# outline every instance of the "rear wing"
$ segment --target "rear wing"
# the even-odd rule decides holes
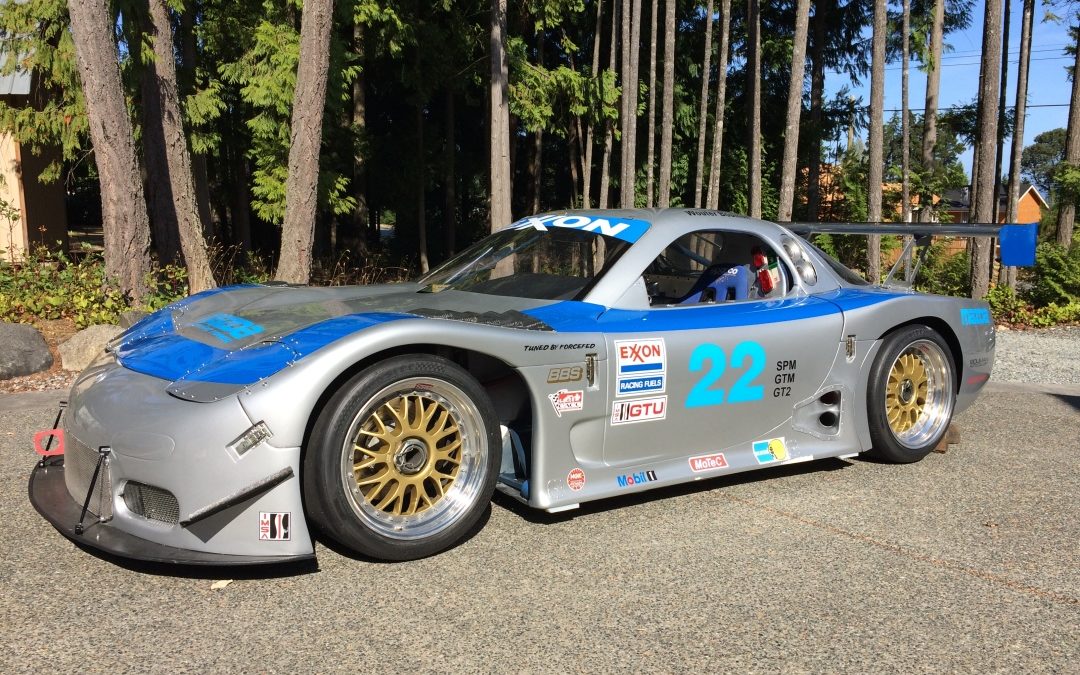
[[[885,283],[892,277],[903,261],[911,256],[915,247],[923,247],[915,267],[916,272],[924,259],[933,236],[994,237],[999,239],[1001,264],[1008,266],[1025,267],[1034,265],[1037,240],[1038,223],[1021,224],[965,223],[841,223],[794,222],[780,224],[803,236],[819,233],[869,235],[903,235],[913,237],[889,274]]]

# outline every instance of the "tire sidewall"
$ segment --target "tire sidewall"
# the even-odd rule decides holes
[[[917,324],[900,328],[887,335],[870,371],[866,401],[873,456],[896,463],[909,463],[919,461],[931,452],[948,430],[955,406],[957,382],[955,361],[951,350],[939,333],[925,325]],[[908,447],[897,440],[889,423],[884,403],[888,376],[895,360],[909,345],[921,340],[932,342],[942,351],[947,365],[950,391],[947,402],[948,409],[945,421],[940,430],[924,444],[916,448]]]
[[[495,410],[484,389],[476,379],[452,361],[435,355],[417,354],[394,357],[370,366],[349,380],[328,402],[315,424],[304,459],[304,493],[309,515],[318,526],[340,543],[365,555],[386,560],[409,560],[433,555],[453,545],[472,529],[490,502],[500,462],[501,435]],[[374,392],[407,378],[428,378],[444,380],[461,390],[477,409],[483,427],[481,457],[475,469],[484,473],[472,503],[446,528],[423,539],[405,540],[388,537],[367,526],[355,512],[344,490],[341,458],[346,437],[357,415],[364,414]]]

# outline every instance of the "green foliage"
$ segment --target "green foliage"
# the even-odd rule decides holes
[[[103,261],[98,255],[88,254],[75,261],[60,253],[52,253],[42,247],[31,252],[17,264],[0,264],[0,319],[19,322],[29,322],[32,318],[48,319],[71,318],[80,327],[98,323],[115,323],[121,312],[128,308],[124,297],[118,288],[106,280]]]
[[[942,295],[965,297],[970,296],[970,255],[966,250],[954,253],[948,250],[952,238],[933,242],[915,281],[915,287],[920,291]]]
[[[1064,158],[1066,132],[1066,128],[1058,128],[1040,133],[1034,138],[1034,142],[1023,149],[1021,159],[1021,176],[1037,187],[1043,195],[1048,197],[1053,194],[1055,187],[1055,171]]]
[[[1065,305],[1075,302],[1080,302],[1080,243],[1075,243],[1068,251],[1063,247],[1053,242],[1044,242],[1039,244],[1036,250],[1036,263],[1033,269],[1023,269],[1020,278],[1027,288],[1022,295],[1033,304],[1039,307],[1051,304]]]
[[[0,47],[5,55],[17,54],[18,58],[5,57],[0,66],[0,75],[32,71],[38,87],[30,92],[34,105],[22,105],[19,97],[0,97],[0,130],[14,135],[15,139],[36,154],[46,149],[59,149],[64,161],[81,159],[89,147],[88,126],[69,24],[66,0],[30,0],[26,2],[0,2]],[[60,179],[63,166],[57,160],[47,164],[38,177],[43,183]]]
[[[1080,322],[1080,301],[1074,300],[1061,305],[1053,303],[1037,307],[1019,297],[1008,286],[998,286],[990,290],[986,298],[995,321],[1017,326],[1039,328],[1063,324]]]

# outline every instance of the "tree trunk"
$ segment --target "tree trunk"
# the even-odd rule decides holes
[[[454,91],[448,87],[445,91],[445,130],[443,164],[444,176],[444,239],[447,257],[454,254],[456,247],[457,210],[456,183],[456,109]]]
[[[490,186],[491,190],[490,217],[490,228],[493,233],[511,223],[511,189],[508,84],[508,58],[506,50],[506,0],[492,0],[491,28],[489,45],[490,51]]]
[[[638,72],[640,29],[641,0],[624,0],[624,14],[622,22],[624,44],[622,48],[623,62],[623,121],[621,145],[620,201],[621,208],[634,208],[636,199],[636,120],[638,104]],[[625,10],[630,10],[630,15],[625,14]]]
[[[611,119],[605,119],[604,149],[602,161],[599,202],[599,208],[610,208],[610,173],[611,157],[613,146],[613,125]],[[619,0],[612,1],[611,38],[609,48],[608,71],[614,74],[616,65],[616,54]]]
[[[993,215],[993,222],[998,223],[1001,219],[1001,174],[1003,155],[1006,103],[1009,63],[1008,55],[1009,51],[1011,0],[1004,0],[1002,8],[1003,24],[1001,43],[1002,47],[998,109],[997,133],[995,153],[995,168],[994,172],[995,182],[993,197],[994,210]]]
[[[149,213],[153,247],[157,254],[158,262],[162,265],[178,264],[181,258],[177,213],[171,193],[170,174],[166,152],[166,142],[163,135],[161,94],[153,62],[142,65],[140,76],[141,107],[139,111],[142,124],[143,159],[145,167],[145,191]],[[152,33],[153,27],[147,16],[143,26],[146,33]],[[140,35],[132,49],[142,50],[143,42]],[[142,57],[135,53],[135,60],[141,63]]]
[[[713,0],[708,0],[706,11],[705,43],[703,60],[701,93],[699,105],[698,134],[694,194],[694,208],[701,208],[704,179],[705,152],[707,129],[708,105],[712,43],[713,5]],[[809,2],[809,0],[800,0],[800,2]]]
[[[243,152],[237,154],[235,162],[236,184],[233,198],[231,223],[232,223],[234,242],[245,251],[253,250],[253,242],[251,229],[250,192],[250,171],[248,167],[248,159]]]
[[[712,151],[710,164],[709,181],[709,187],[707,192],[706,207],[710,209],[717,209],[719,204],[720,169],[724,126],[724,119],[726,112],[726,86],[728,63],[730,16],[730,6],[731,0],[721,0],[719,17],[720,25],[720,34],[718,46],[717,63],[718,76],[716,104],[714,110],[714,125]]]
[[[417,214],[418,252],[421,273],[425,274],[430,270],[427,245],[426,210],[426,170],[424,136],[424,121],[423,104],[418,102],[415,111],[416,137],[416,160],[418,164],[415,179]]]
[[[533,135],[533,144],[531,156],[531,160],[529,164],[529,172],[531,179],[531,207],[530,212],[534,214],[540,212],[541,208],[541,203],[540,199],[542,186],[542,163],[543,141],[543,130],[539,129]]]
[[[584,157],[582,171],[582,207],[586,209],[591,208],[591,190],[594,144],[594,126],[590,120],[585,131],[584,148]],[[590,76],[595,79],[599,77],[600,47],[602,32],[602,14],[603,0],[597,0],[597,11]]]
[[[868,167],[868,221],[872,223],[882,222],[883,127],[883,112],[886,24],[886,0],[874,0],[873,23],[871,85]],[[880,235],[869,235],[868,240],[867,276],[872,283],[877,283],[880,276]]]
[[[985,7],[978,105],[977,154],[977,183],[975,187],[975,206],[974,221],[982,223],[992,222],[996,198],[994,170],[998,115],[997,116],[999,72],[1001,57],[1001,0],[986,0]],[[987,236],[974,239],[973,244],[971,285],[973,298],[983,298],[989,290],[990,241]]]
[[[156,100],[160,107],[150,124],[144,131],[151,145],[159,144],[164,151],[171,202],[163,211],[169,215],[167,222],[178,229],[180,245],[187,270],[190,293],[196,293],[216,286],[210,266],[191,167],[191,161],[181,115],[176,74],[174,42],[167,0],[150,0],[149,4],[154,60],[152,68]]]
[[[751,108],[750,115],[748,149],[749,187],[748,191],[749,215],[753,218],[761,218],[761,70],[760,63],[761,59],[760,12],[759,0],[748,0],[747,19],[748,26],[747,69],[749,85],[749,100]]]
[[[944,0],[935,0],[933,8],[933,18],[930,39],[930,62],[927,66],[923,136],[921,152],[923,169],[928,175],[932,175],[935,163],[934,154],[936,148],[938,100],[940,85],[944,14]],[[932,190],[925,187],[920,195],[920,222],[931,222],[933,217]],[[923,181],[925,186],[928,181]]]
[[[1067,130],[1064,161],[1075,167],[1080,165],[1080,25],[1073,30],[1077,37],[1076,51],[1074,66],[1070,108]],[[1066,198],[1062,199],[1058,215],[1056,239],[1057,243],[1067,248],[1071,246],[1074,227],[1077,195],[1070,195]]]
[[[811,52],[810,123],[811,142],[809,155],[806,218],[811,221],[818,221],[820,208],[820,179],[824,97],[826,24],[828,20],[829,4],[835,0],[815,0],[815,10],[813,22],[813,40]]]
[[[655,204],[655,137],[656,115],[656,68],[658,13],[659,2],[650,2],[651,8],[649,70],[648,117],[648,130],[646,166],[647,170],[646,189],[646,206],[652,208]]]
[[[1023,0],[1023,10],[1015,108],[1015,121],[1012,144],[1009,173],[1006,222],[1016,224],[1018,217],[1017,213],[1019,196],[1021,165],[1026,109],[1034,8],[1034,0]],[[1016,290],[1016,267],[1006,267],[1004,282],[1009,288]]]
[[[180,26],[182,62],[186,77],[178,74],[178,82],[184,95],[191,93],[194,89],[198,51],[195,32],[195,15],[198,5],[194,2],[188,2],[180,14]],[[217,237],[220,223],[214,220],[210,204],[209,175],[206,154],[191,153],[192,171],[200,220],[204,228],[204,235],[211,238]]]
[[[362,247],[366,248],[368,241],[368,232],[370,217],[367,190],[367,176],[364,156],[359,150],[353,154],[352,175],[353,193],[356,199],[356,206],[353,212],[353,221]],[[354,136],[363,139],[366,132],[366,107],[365,74],[362,70],[352,82],[352,99],[351,122]],[[359,22],[355,22],[353,28],[353,50],[362,57],[365,50],[363,27]]]
[[[777,219],[782,222],[792,220],[792,215],[795,189],[798,148],[805,66],[805,60],[809,15],[809,0],[797,0],[796,6],[795,27],[786,114],[784,144],[778,213]]]
[[[675,22],[676,0],[667,0],[665,4],[663,84],[660,159],[659,193],[657,203],[659,207],[664,208],[670,206],[671,188],[672,153],[674,114]]]
[[[575,116],[569,125],[567,136],[567,147],[569,158],[569,166],[571,177],[571,208],[575,208],[578,203],[578,187],[580,179],[580,156],[581,152],[580,143],[580,131],[581,129],[580,118]]]
[[[312,249],[318,202],[319,164],[329,61],[329,44],[333,13],[333,0],[305,0],[302,12],[298,67],[291,122],[288,173],[286,181],[286,208],[281,237],[281,249],[275,278],[280,281],[304,284],[309,283],[312,263]]]
[[[902,222],[907,223],[911,220],[910,179],[910,151],[909,84],[910,56],[909,46],[910,26],[910,0],[903,0],[902,5],[902,117],[902,156],[901,160],[902,180],[902,193],[901,218]]]
[[[100,185],[107,275],[116,281],[123,293],[140,302],[147,292],[146,277],[150,270],[150,233],[139,162],[120,78],[119,54],[114,34],[114,26],[108,0],[68,0],[70,22]]]

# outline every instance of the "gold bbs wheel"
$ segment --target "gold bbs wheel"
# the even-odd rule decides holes
[[[885,388],[885,409],[889,427],[898,442],[908,448],[920,448],[943,432],[951,416],[953,383],[951,369],[943,349],[934,341],[923,339],[909,343],[892,362]]]
[[[478,467],[483,425],[478,412],[466,394],[451,383],[433,378],[410,378],[398,381],[376,393],[356,416],[346,438],[341,457],[344,487],[355,513],[371,527],[385,536],[403,539],[422,538],[436,533],[454,521],[462,508],[470,503],[478,491],[483,474]]]
[[[910,325],[898,328],[886,335],[870,369],[867,396],[867,415],[872,446],[871,454],[879,459],[900,463],[918,462],[934,448],[949,426],[955,403],[956,378],[952,351],[940,333],[925,325]]]

